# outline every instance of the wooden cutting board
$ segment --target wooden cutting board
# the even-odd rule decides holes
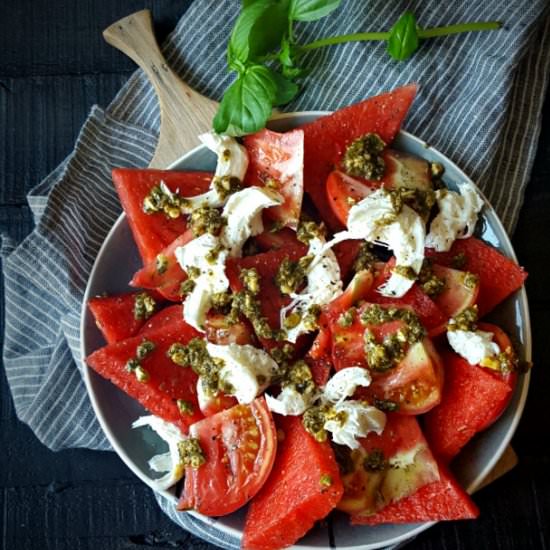
[[[182,81],[168,65],[161,52],[154,35],[150,10],[142,10],[117,21],[103,31],[103,35],[106,41],[133,59],[144,71],[155,88],[160,105],[161,121],[158,143],[149,167],[156,168],[165,168],[191,149],[200,144],[197,136],[211,129],[212,120],[218,104],[193,90]],[[483,481],[478,490],[491,483],[512,469],[519,461],[512,447],[508,446],[495,467]]]

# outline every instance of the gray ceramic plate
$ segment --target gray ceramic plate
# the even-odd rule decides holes
[[[108,439],[121,458],[135,474],[147,484],[151,484],[151,476],[157,475],[149,470],[146,462],[154,455],[165,450],[164,444],[148,429],[131,430],[132,421],[146,412],[140,405],[90,369],[84,367],[85,380],[95,412]],[[104,341],[91,315],[85,305],[90,297],[106,292],[110,294],[129,290],[127,283],[141,264],[126,218],[122,214],[106,238],[93,267],[86,291],[82,310],[81,335],[83,358],[103,345]],[[528,388],[529,378],[529,374],[520,378],[511,403],[499,420],[489,429],[474,439],[463,451],[454,466],[454,471],[462,485],[471,493],[476,489],[498,461],[515,431],[523,410]],[[405,540],[428,528],[432,523],[405,525],[386,525],[374,527],[350,527],[346,516],[337,514],[332,522],[333,540],[338,548],[362,550],[379,548]],[[522,289],[503,303],[491,316],[518,342],[522,356],[527,360],[531,360],[531,334],[526,292]],[[443,155],[412,135],[402,131],[394,143],[394,147],[432,161],[441,162],[445,167],[445,183],[450,188],[469,179],[459,168]],[[511,243],[495,212],[487,202],[480,223],[479,236],[511,258],[516,259]],[[175,169],[198,170],[212,170],[215,165],[215,156],[202,146],[190,152],[169,168]],[[280,132],[311,121],[326,113],[320,112],[306,112],[280,115],[271,121],[270,128]],[[326,528],[317,527],[295,546],[304,549],[325,548],[330,546]],[[242,530],[244,515],[242,511],[215,521],[217,528],[238,536]],[[175,499],[174,493],[165,490],[164,497]],[[210,519],[194,513],[195,517],[210,523]]]

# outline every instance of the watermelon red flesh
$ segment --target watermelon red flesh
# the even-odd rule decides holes
[[[423,325],[430,333],[434,329],[440,330],[440,327],[444,326],[447,320],[445,316],[432,299],[423,292],[417,284],[414,284],[410,290],[401,298],[394,298],[383,296],[376,290],[389,278],[391,269],[395,264],[395,260],[393,257],[377,275],[372,285],[372,289],[367,298],[369,302],[378,304],[389,305],[393,305],[397,307],[411,307],[415,312]]]
[[[243,532],[242,546],[243,550],[274,550],[290,546],[309,531],[317,520],[324,519],[342,497],[343,489],[338,467],[330,443],[318,443],[305,430],[299,417],[277,417],[277,423],[284,432],[285,436],[283,443],[279,445],[276,459],[270,476],[260,492],[252,499],[248,511]],[[329,476],[332,482],[328,487],[321,483],[322,476]]]
[[[457,239],[449,252],[439,253],[426,248],[426,255],[433,258],[436,263],[453,267],[453,258],[460,254],[464,254],[466,261],[461,270],[468,271],[479,276],[480,287],[477,301],[480,317],[488,313],[497,305],[522,286],[527,276],[524,269],[489,245],[476,238],[472,237],[467,239]]]
[[[447,463],[466,445],[474,435],[491,424],[500,416],[511,396],[511,387],[497,375],[481,367],[470,365],[466,360],[454,353],[447,351],[441,355],[445,368],[445,381],[441,403],[424,416],[424,432],[434,454]]]
[[[161,310],[148,319],[139,331],[138,334],[143,337],[155,333],[159,330],[169,330],[173,325],[182,326],[183,316],[183,306],[180,304],[173,304]]]
[[[273,132],[266,128],[254,134],[244,137],[243,141],[249,155],[249,165],[245,179],[245,185],[254,185],[262,187],[271,180],[276,183],[278,192],[283,196],[284,201],[282,205],[270,208],[266,212],[266,216],[274,220],[279,221],[285,226],[296,229],[299,221],[303,195],[303,167],[304,145],[304,132],[298,129],[282,133]]]
[[[439,464],[439,480],[425,485],[413,494],[387,506],[375,514],[367,517],[356,515],[351,516],[351,525],[376,525],[388,523],[410,523],[435,521],[471,519],[477,518],[479,514],[478,508],[468,495],[460,486],[452,475],[443,464]]]
[[[139,382],[134,373],[127,370],[126,363],[136,355],[136,348],[144,339],[143,334],[102,348],[87,357],[86,363],[102,376],[108,379],[123,391],[138,401],[153,414],[177,425],[186,434],[190,425],[203,417],[200,412],[196,393],[197,375],[188,367],[177,366],[167,356],[168,349],[175,342],[186,343],[192,338],[201,335],[182,320],[147,334],[147,339],[155,343],[155,349],[142,360],[141,364],[151,378],[146,382]],[[179,398],[191,403],[194,410],[193,414],[181,414],[176,403]]]
[[[341,229],[342,225],[331,209],[326,191],[325,183],[329,174],[340,162],[347,146],[356,139],[369,132],[377,133],[388,145],[394,139],[415,96],[417,89],[416,84],[411,84],[341,109],[330,115],[322,117],[302,127],[305,138],[304,165],[304,189],[310,195],[324,222],[333,230]]]
[[[162,213],[146,214],[143,210],[143,201],[153,187],[163,181],[172,192],[179,192],[183,196],[194,196],[208,191],[213,174],[203,172],[183,172],[146,169],[137,169],[117,168],[112,171],[113,182],[126,215],[140,254],[144,263],[152,262],[160,252],[188,228],[185,217],[181,216],[175,219],[169,219]]]
[[[181,301],[182,297],[180,290],[181,283],[187,279],[187,275],[178,262],[176,258],[175,251],[178,247],[183,246],[192,240],[194,236],[191,230],[186,230],[183,234],[179,236],[158,254],[166,259],[166,269],[160,273],[157,266],[157,258],[148,263],[142,268],[136,272],[130,282],[130,286],[157,290],[165,298],[172,301]]]
[[[88,304],[97,324],[108,344],[111,344],[134,336],[141,328],[146,323],[146,319],[136,319],[134,312],[135,301],[136,297],[141,292],[136,292],[110,296],[92,298]]]

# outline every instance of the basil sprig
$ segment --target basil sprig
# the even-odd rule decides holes
[[[419,47],[421,40],[465,32],[495,30],[502,26],[499,22],[478,22],[426,29],[419,28],[413,12],[404,12],[388,32],[373,32],[357,33],[319,39],[307,44],[298,44],[294,38],[293,25],[297,22],[311,22],[327,16],[339,7],[341,0],[243,0],[241,12],[232,30],[227,49],[227,61],[229,70],[236,73],[236,78],[225,92],[213,122],[215,132],[236,136],[252,133],[264,127],[274,107],[288,103],[300,92],[299,81],[309,70],[301,64],[301,58],[306,51],[352,41],[386,41],[388,54],[394,59],[400,61],[408,59]]]

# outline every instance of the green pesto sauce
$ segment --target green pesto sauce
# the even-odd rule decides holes
[[[206,462],[205,456],[198,439],[194,438],[190,438],[182,440],[178,444],[178,448],[181,464],[187,467],[197,469]]]
[[[382,450],[378,449],[374,449],[366,454],[363,463],[363,468],[368,472],[385,471],[389,466],[389,465]]]
[[[460,270],[466,265],[467,260],[466,255],[462,252],[454,256],[451,260],[451,267],[455,269]]]
[[[147,292],[143,292],[136,295],[134,301],[134,305],[133,312],[135,320],[145,320],[149,318],[154,312],[156,307],[156,303],[153,297],[146,293]]]
[[[395,412],[399,410],[399,403],[395,402],[395,401],[383,399],[379,399],[375,398],[374,401],[374,406],[380,410],[387,412]]]
[[[351,176],[362,177],[372,180],[380,180],[383,176],[385,172],[385,163],[381,154],[386,145],[377,133],[368,133],[354,141],[347,147],[343,158],[342,165],[345,172]]]
[[[137,359],[142,360],[155,349],[155,345],[152,341],[144,339],[136,348],[136,353]]]
[[[317,238],[325,238],[325,229],[323,224],[318,224],[312,221],[302,220],[297,229],[296,235],[299,241],[305,244],[309,244],[312,239]]]
[[[374,265],[378,260],[378,259],[374,253],[372,244],[365,241],[363,241],[360,246],[358,254],[354,262],[353,267],[354,272],[358,272],[364,270],[368,270],[372,269]]]
[[[217,208],[206,206],[202,206],[193,210],[189,217],[188,223],[195,237],[208,233],[215,236],[219,234],[222,228],[226,225],[227,221],[226,219]],[[216,259],[210,260],[212,264],[215,260]]]
[[[468,331],[474,331],[477,329],[478,309],[476,304],[472,306],[467,308],[457,315],[451,319],[447,325],[447,331],[453,331],[457,330]]]
[[[437,296],[445,290],[446,286],[446,282],[444,278],[439,278],[433,271],[431,259],[426,258],[423,263],[422,268],[418,276],[418,283],[425,294],[431,297]]]
[[[180,413],[181,414],[185,416],[186,415],[192,415],[194,412],[194,407],[192,403],[183,399],[176,399],[176,404]]]
[[[350,307],[349,309],[341,314],[338,319],[338,323],[341,327],[348,328],[354,323],[356,316],[358,310],[354,307]]]
[[[256,295],[260,292],[261,286],[261,278],[258,272],[254,267],[249,269],[242,269],[240,272],[239,277],[241,281],[245,287],[245,289],[254,295]]]
[[[144,199],[142,207],[143,211],[147,214],[152,214],[162,212],[167,218],[172,219],[178,218],[182,212],[182,207],[184,200],[176,193],[165,193],[160,185],[155,185]]]
[[[314,258],[311,256],[305,256],[296,261],[292,261],[288,258],[285,258],[280,264],[275,277],[275,282],[281,293],[289,295],[297,292],[300,287],[305,283],[307,276],[307,269]]]
[[[240,180],[233,176],[216,176],[212,182],[213,186],[224,202],[226,198],[232,194],[238,191],[242,188],[242,184]]]
[[[163,274],[167,271],[169,262],[167,256],[163,254],[159,254],[156,258],[156,262],[155,266],[157,274],[161,275]]]

